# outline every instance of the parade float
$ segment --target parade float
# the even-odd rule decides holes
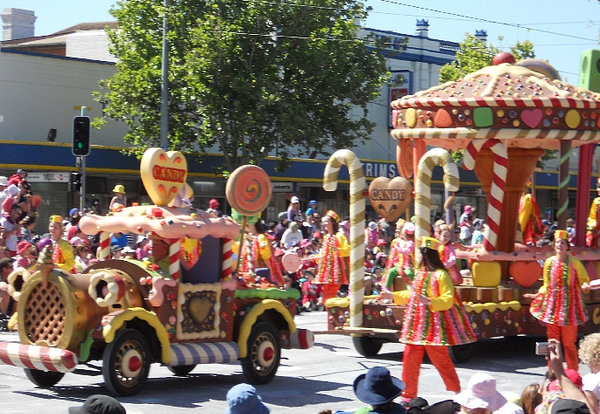
[[[186,185],[187,163],[182,153],[155,148],[147,150],[141,161],[141,177],[153,204],[125,207],[106,216],[87,214],[80,220],[80,226],[87,235],[100,234],[99,261],[81,274],[68,274],[57,269],[52,262],[52,253],[47,247],[41,254],[37,265],[32,270],[20,269],[9,275],[11,295],[18,302],[17,311],[11,319],[11,326],[18,328],[20,343],[0,342],[0,361],[5,364],[24,367],[28,378],[38,386],[49,387],[83,364],[92,369],[94,361],[101,361],[96,373],[103,375],[106,387],[116,395],[133,395],[145,385],[152,362],[166,365],[175,375],[187,375],[198,364],[240,362],[247,382],[262,384],[271,381],[279,367],[282,348],[309,348],[314,341],[311,331],[296,328],[294,320],[298,290],[285,290],[267,282],[254,283],[253,275],[241,275],[236,272],[232,246],[240,234],[240,224],[229,218],[216,218],[181,201],[191,189]],[[254,166],[244,166],[232,173],[227,188],[228,202],[244,217],[258,214],[268,205],[272,192],[270,180],[263,170]],[[114,231],[148,236],[156,243],[163,243],[169,253],[159,262],[109,259],[109,237]]]
[[[560,154],[558,227],[565,228],[567,206],[568,160],[573,149],[579,147],[580,157],[576,214],[578,244],[569,251],[584,263],[592,280],[597,279],[600,254],[599,250],[584,247],[585,224],[589,207],[593,145],[600,140],[600,95],[553,78],[555,70],[544,62],[530,60],[518,63],[502,63],[481,69],[460,80],[446,83],[393,101],[393,129],[390,134],[397,142],[397,168],[407,178],[414,174],[415,239],[430,234],[430,188],[432,171],[437,165],[443,168],[443,180],[449,203],[460,186],[457,168],[447,150],[465,149],[463,168],[474,170],[486,195],[487,211],[485,216],[488,227],[482,245],[471,250],[457,251],[458,256],[470,261],[473,281],[456,287],[457,294],[464,304],[478,339],[519,335],[544,336],[545,328],[529,312],[530,299],[523,299],[523,293],[535,293],[541,284],[542,262],[554,253],[551,247],[534,247],[515,242],[520,199],[544,149],[558,150]],[[403,307],[383,303],[375,297],[361,297],[362,275],[356,273],[352,279],[349,298],[335,298],[327,302],[329,332],[352,334],[357,352],[368,357],[377,354],[384,342],[397,341],[403,321]],[[600,291],[593,288],[585,296],[589,320],[578,329],[580,334],[597,332],[600,327]],[[464,347],[451,350],[456,360],[469,358]],[[392,191],[395,185],[391,181],[378,184],[377,194],[383,194],[382,187]],[[362,248],[362,239],[352,240],[354,248]],[[389,206],[377,212],[382,214],[393,209]],[[386,202],[391,205],[398,202],[391,197]],[[330,180],[325,172],[324,189]]]

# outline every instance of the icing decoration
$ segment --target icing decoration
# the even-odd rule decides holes
[[[480,127],[487,127],[493,125],[493,113],[491,108],[485,107],[479,107],[474,109],[473,115],[475,126]]]
[[[229,203],[236,211],[245,216],[252,216],[258,214],[267,207],[271,199],[272,193],[272,184],[266,172],[261,168],[254,165],[244,165],[236,169],[231,175],[227,181],[226,188],[226,196]]]
[[[160,148],[151,148],[146,151],[143,156],[140,165],[140,172],[142,180],[147,192],[153,203],[159,206],[166,206],[174,199],[186,183],[187,173],[187,161],[181,152],[177,151],[172,151],[166,152]]]
[[[574,129],[578,127],[580,123],[580,119],[581,119],[578,111],[574,110],[570,110],[566,112],[565,121],[568,127]]]
[[[417,120],[417,114],[415,109],[414,108],[410,108],[406,110],[404,119],[405,119],[406,124],[409,128],[413,128],[416,126]]]
[[[495,54],[493,58],[492,64],[495,65],[499,65],[503,63],[507,63],[511,64],[515,63],[515,57],[509,52],[500,52],[496,54]]]
[[[377,213],[385,218],[389,222],[397,220],[404,211],[410,204],[412,200],[412,187],[409,181],[403,177],[396,177],[391,180],[386,177],[378,177],[373,180],[369,186],[369,197],[373,208]]]
[[[439,109],[436,113],[433,120],[434,126],[443,128],[452,126],[452,119],[449,113],[444,109]]]
[[[537,108],[535,109],[526,109],[521,112],[521,119],[528,127],[532,128],[536,128],[542,120],[543,114],[541,110]]]

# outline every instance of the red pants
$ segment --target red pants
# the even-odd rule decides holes
[[[435,366],[443,380],[447,390],[458,393],[461,389],[460,381],[458,377],[453,363],[449,355],[447,346],[430,346],[406,344],[404,350],[402,379],[405,383],[406,387],[402,395],[403,398],[410,399],[417,397],[418,383],[420,369],[425,351],[434,366]]]
[[[321,296],[322,294],[323,305],[325,305],[327,300],[327,299],[331,298],[336,297],[340,287],[341,287],[341,284],[338,284],[326,283],[322,285],[322,289]]]
[[[570,326],[560,326],[548,324],[546,327],[547,335],[548,339],[556,339],[560,341],[562,345],[564,354],[564,358],[567,364],[567,368],[578,371],[578,356],[576,344],[578,328],[576,325]]]

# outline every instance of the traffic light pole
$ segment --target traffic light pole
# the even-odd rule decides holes
[[[84,155],[79,157],[80,161],[81,185],[80,189],[80,193],[79,208],[81,213],[83,214],[85,206],[86,182],[86,156]],[[82,105],[80,116],[87,116],[87,107]]]

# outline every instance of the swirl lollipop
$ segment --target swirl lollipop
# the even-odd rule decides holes
[[[238,168],[232,173],[227,182],[226,189],[226,197],[233,210],[242,215],[241,231],[243,236],[248,219],[248,216],[256,216],[267,207],[271,199],[272,193],[272,185],[270,179],[263,169],[254,165],[245,165]],[[245,238],[241,237],[236,268],[238,269],[240,262],[243,245]]]

